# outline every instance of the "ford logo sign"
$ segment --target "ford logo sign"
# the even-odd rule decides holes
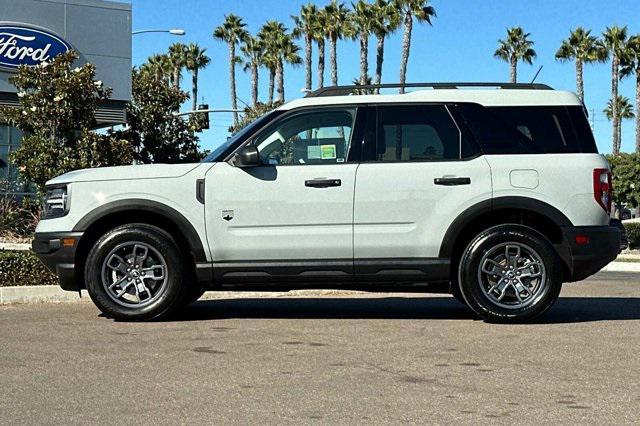
[[[65,41],[56,35],[48,31],[27,26],[12,24],[0,23],[0,67],[12,70],[16,70],[22,65],[33,67],[42,63],[50,60],[57,55],[65,53],[71,50],[71,46]]]

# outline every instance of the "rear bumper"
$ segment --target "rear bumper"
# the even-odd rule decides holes
[[[68,291],[78,291],[81,287],[76,280],[75,259],[77,244],[84,233],[72,232],[64,233],[36,233],[35,238],[32,243],[32,250],[37,256],[51,272],[55,273],[58,277],[61,288]],[[74,245],[63,244],[63,240],[69,240],[74,239]]]
[[[614,260],[622,249],[624,230],[614,226],[600,226],[596,227],[562,227],[563,243],[555,247],[568,268],[568,274],[565,278],[565,282],[581,281],[601,270],[605,266]]]

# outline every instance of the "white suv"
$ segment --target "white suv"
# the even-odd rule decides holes
[[[163,317],[199,298],[207,290],[231,289],[364,288],[436,291],[445,288],[484,319],[492,321],[525,321],[545,312],[557,299],[563,282],[582,280],[612,261],[620,251],[621,231],[610,225],[611,179],[608,162],[598,153],[582,104],[574,94],[536,85],[439,83],[404,86],[424,88],[402,95],[353,95],[354,87],[333,87],[318,90],[254,121],[198,164],[132,166],[75,171],[51,180],[47,186],[44,216],[38,226],[33,249],[59,277],[63,290],[87,289],[93,301],[108,316],[119,319],[140,320]]]

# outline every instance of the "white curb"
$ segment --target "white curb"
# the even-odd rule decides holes
[[[601,270],[604,272],[640,272],[640,262],[612,262]]]
[[[0,243],[0,250],[13,251],[28,251],[31,249],[31,245],[27,243]]]
[[[45,302],[72,302],[81,300],[78,292],[66,292],[56,285],[50,286],[34,286],[0,287],[0,304],[22,303]],[[89,300],[88,294],[83,290],[82,300]]]

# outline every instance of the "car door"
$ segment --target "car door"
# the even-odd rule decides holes
[[[279,119],[252,139],[250,143],[259,149],[262,166],[248,168],[235,167],[231,162],[217,163],[207,175],[205,195],[207,233],[218,277],[225,279],[253,277],[257,280],[290,276],[309,278],[333,275],[350,278],[353,270],[353,200],[357,163],[349,157],[356,113],[356,109],[346,108],[317,109],[290,113]]]
[[[357,171],[354,210],[354,250],[355,272],[360,279],[395,278],[404,280],[448,278],[449,259],[439,259],[439,251],[448,227],[467,208],[481,201],[491,200],[492,188],[490,167],[454,119],[447,105],[424,105],[381,106],[377,107],[376,137],[366,141],[362,163]]]

